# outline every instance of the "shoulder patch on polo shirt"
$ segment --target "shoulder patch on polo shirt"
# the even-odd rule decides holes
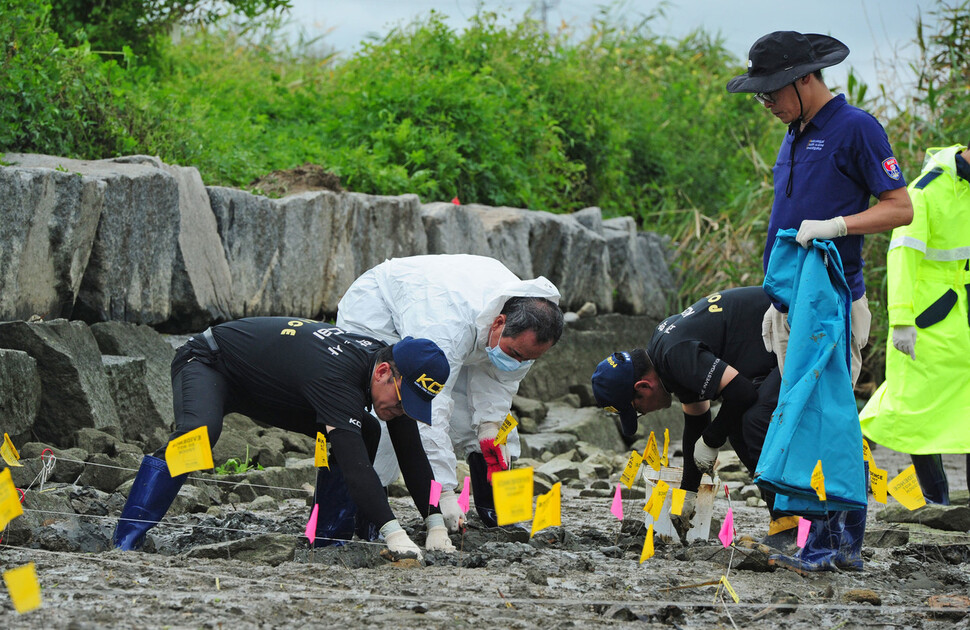
[[[934,168],[929,172],[919,179],[914,185],[914,189],[923,189],[931,182],[943,173],[943,168]]]
[[[897,161],[895,157],[889,157],[882,162],[882,166],[886,174],[892,179],[897,180],[901,177],[901,172]]]

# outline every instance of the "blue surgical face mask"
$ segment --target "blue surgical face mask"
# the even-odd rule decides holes
[[[534,362],[534,360],[519,361],[511,357],[504,352],[498,344],[494,347],[486,347],[485,349],[488,357],[494,366],[501,371],[511,372],[519,369],[523,367],[530,367]]]

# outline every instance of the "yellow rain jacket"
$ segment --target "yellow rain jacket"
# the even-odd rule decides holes
[[[968,292],[970,288],[970,182],[957,174],[956,156],[965,149],[960,145],[929,150],[922,173],[908,188],[915,212],[912,224],[894,229],[888,253],[888,309],[890,326],[916,326],[915,360],[892,347],[891,334],[887,349],[886,380],[877,390],[860,414],[863,434],[868,438],[897,451],[914,454],[970,453],[970,322],[968,318]]]

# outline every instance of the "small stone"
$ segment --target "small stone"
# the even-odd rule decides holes
[[[868,603],[877,606],[881,606],[881,597],[874,591],[870,589],[851,589],[844,592],[842,596],[842,601],[849,603]]]

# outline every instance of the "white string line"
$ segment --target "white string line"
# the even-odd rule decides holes
[[[297,583],[282,581],[272,577],[251,578],[236,574],[226,575],[183,567],[166,567],[146,563],[141,564],[140,568],[165,573],[174,573],[180,578],[188,574],[212,580],[219,579],[221,590],[209,590],[208,594],[218,596],[226,586],[234,580],[255,584],[279,584],[281,589],[294,589],[297,593],[287,592],[291,597],[302,591],[316,598],[320,593],[337,595],[329,600],[337,602],[358,599],[372,599],[402,602],[424,602],[442,604],[467,604],[494,605],[500,601],[471,595],[455,596],[398,595],[378,593],[367,590],[344,590],[311,583]],[[945,614],[949,612],[970,613],[970,607],[934,607],[919,605],[886,605],[874,607],[869,604],[805,603],[786,603],[742,602],[731,606],[738,609],[789,609],[796,608],[808,610],[855,612],[865,611],[889,616],[906,613],[928,613]],[[676,606],[680,608],[697,608],[714,609],[718,605],[709,601],[653,600],[643,598],[614,600],[587,595],[583,598],[546,598],[505,596],[503,600],[515,604],[574,606],[626,606],[634,608]],[[133,563],[131,559],[117,559],[95,554],[77,554],[69,552],[29,548],[11,545],[2,545],[6,548],[19,550],[26,553],[39,552],[57,556],[66,556],[75,560],[82,559],[109,564],[116,564],[131,568]],[[71,589],[72,591],[103,595],[107,589]],[[172,589],[169,593],[182,593]]]
[[[908,530],[904,528],[873,528],[867,526],[866,532],[880,533],[902,531],[907,531],[911,534],[925,534],[940,538],[952,538],[960,542],[970,543],[970,537],[965,533],[949,533],[942,530],[935,530],[931,532],[921,532]],[[230,481],[191,476],[186,479],[211,483],[237,485],[243,483],[248,483],[249,487],[255,488],[272,489],[298,493],[307,493],[304,488],[295,488],[249,483],[248,480]],[[77,460],[62,457],[58,459],[75,463],[85,466],[89,465],[128,471],[137,471],[138,469]],[[607,499],[611,497],[571,497],[569,502],[597,502],[601,499]],[[621,494],[621,501],[639,501],[639,498],[623,499]],[[35,477],[28,489],[32,486],[37,477]],[[73,485],[77,487],[85,486],[77,486],[76,481]],[[161,524],[168,524],[163,520]],[[922,526],[922,520],[918,524]]]
[[[185,529],[196,529],[226,531],[252,535],[267,534],[289,536],[301,539],[306,538],[305,533],[295,534],[284,532],[275,532],[270,530],[242,529],[198,524],[180,523],[169,521],[156,521],[148,519],[138,519],[125,517],[125,521],[135,523],[146,523],[158,526],[166,526]],[[25,513],[30,512],[41,514],[51,514],[72,517],[79,517],[111,521],[119,521],[119,517],[47,510],[24,508]],[[384,546],[384,543],[359,540],[349,540],[325,537],[317,535],[314,540],[324,540],[366,545]]]

